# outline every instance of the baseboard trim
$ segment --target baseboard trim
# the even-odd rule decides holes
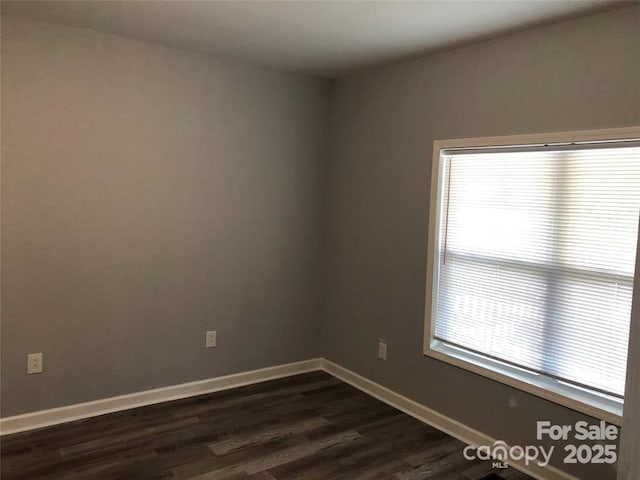
[[[426,424],[446,433],[469,445],[475,446],[492,445],[497,440],[468,426],[446,416],[385,387],[326,359],[321,359],[321,369],[335,377],[345,382]],[[528,475],[539,480],[580,480],[575,477],[553,466],[541,467],[536,464],[527,466],[523,463],[511,462],[510,465]]]
[[[8,417],[0,418],[0,436],[44,427],[148,405],[220,391],[317,370],[321,369],[321,359],[317,358],[298,362],[280,365],[213,378],[108,398]]]
[[[489,436],[425,406],[324,358],[318,358],[275,366],[140,392],[8,417],[0,418],[0,435],[4,435],[21,432],[148,405],[225,390],[313,371],[321,370],[345,382],[428,425],[438,429],[467,444],[475,446],[491,445],[497,440]],[[554,466],[541,467],[512,462],[513,467],[538,480],[580,480]]]

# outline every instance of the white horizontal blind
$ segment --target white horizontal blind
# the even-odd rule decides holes
[[[640,205],[640,145],[621,142],[617,144],[535,148],[524,147],[505,150],[460,150],[443,152],[441,215],[434,337],[438,340],[576,385],[622,398],[624,390],[634,264]]]

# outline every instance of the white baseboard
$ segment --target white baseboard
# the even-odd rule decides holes
[[[304,361],[280,365],[203,380],[92,401],[2,418],[0,420],[0,436],[68,422],[81,419],[153,404],[224,390],[284,377],[290,376],[320,369],[320,359],[313,359]]]
[[[322,370],[401,411],[472,446],[491,445],[497,440],[487,435],[431,409],[366,378],[323,358],[318,358],[219,377],[98,400],[8,417],[0,418],[0,435],[15,433],[143,406],[205,394],[313,371]],[[536,464],[528,466],[513,462],[513,467],[539,480],[578,480],[577,478],[552,466],[540,467]]]
[[[385,387],[357,374],[326,359],[321,359],[321,369],[339,379],[401,411],[469,445],[476,446],[486,445],[491,446],[497,440],[489,436],[431,409]],[[536,464],[524,465],[524,463],[510,462],[511,466],[534,478],[541,480],[580,480],[575,477],[553,466],[541,467]]]

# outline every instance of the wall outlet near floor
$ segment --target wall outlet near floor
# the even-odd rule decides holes
[[[217,346],[217,335],[216,331],[207,331],[206,334],[206,345],[205,343],[206,348],[213,348]]]
[[[43,353],[33,353],[27,355],[27,374],[37,374],[43,372]]]
[[[387,344],[385,340],[383,339],[379,339],[378,342],[378,358],[382,360],[386,360],[387,358]]]

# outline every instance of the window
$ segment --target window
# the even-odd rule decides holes
[[[632,294],[640,205],[640,128],[622,130],[435,142],[429,238],[425,348],[427,354],[614,423],[620,423],[624,392]]]

